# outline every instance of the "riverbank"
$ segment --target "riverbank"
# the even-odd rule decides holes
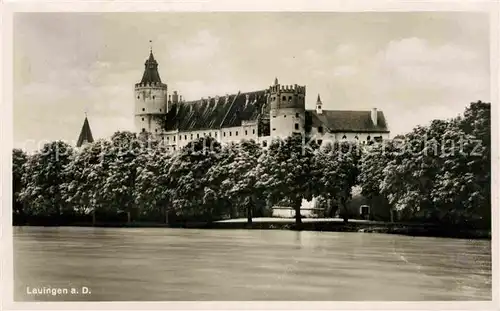
[[[412,223],[393,223],[377,221],[351,219],[345,224],[342,219],[336,218],[304,218],[299,230],[310,231],[343,232],[379,233],[415,236],[440,237],[470,239],[491,239],[491,231],[472,228],[467,228],[434,224]],[[26,226],[46,226],[107,227],[146,228],[180,228],[203,229],[247,229],[270,230],[298,230],[293,218],[254,218],[250,225],[245,217],[240,219],[234,219],[218,221],[212,223],[198,222],[192,222],[171,224],[167,224],[148,222],[122,222],[118,223],[114,222],[97,222],[95,225],[90,222],[79,222],[69,223],[62,225],[34,223],[23,224]]]

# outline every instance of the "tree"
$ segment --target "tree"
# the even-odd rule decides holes
[[[357,143],[344,142],[329,143],[319,149],[315,156],[315,165],[316,189],[317,193],[333,199],[337,206],[342,206],[342,217],[347,224],[349,215],[348,210],[348,203],[351,198],[352,188],[357,184],[358,168],[358,164],[360,156],[360,152]]]
[[[24,216],[24,212],[23,205],[19,197],[20,194],[24,186],[22,178],[24,173],[24,166],[27,161],[28,157],[24,151],[20,149],[13,149],[12,156],[12,206],[12,210],[14,215]]]
[[[215,183],[220,184],[221,197],[226,198],[234,206],[236,206],[238,212],[243,211],[246,215],[248,225],[252,223],[253,214],[258,203],[258,197],[263,194],[263,189],[256,186],[259,177],[258,170],[258,160],[262,152],[262,148],[254,141],[243,140],[240,144],[231,144],[223,149],[221,161],[211,172],[218,172],[217,177],[211,178]]]
[[[209,137],[205,137],[196,140],[189,143],[183,148],[173,155],[168,173],[168,182],[171,186],[169,190],[169,195],[171,199],[173,209],[177,215],[185,218],[201,218],[211,223],[215,217],[220,217],[224,212],[225,205],[216,204],[221,201],[217,194],[216,188],[219,186],[215,183],[211,182],[212,174],[208,174],[211,167],[216,166],[220,160],[221,156],[221,145],[215,140]]]
[[[72,214],[74,210],[68,209],[62,198],[61,192],[65,179],[64,173],[66,166],[70,163],[73,152],[73,148],[69,145],[61,141],[57,141],[43,145],[43,149],[28,157],[25,167],[25,171],[22,180],[25,186],[20,195],[21,200],[26,203],[31,214],[35,215],[54,216],[57,221],[62,214]]]
[[[137,174],[138,162],[138,156],[143,151],[144,145],[144,141],[139,139],[135,133],[127,132],[116,132],[111,138],[111,148],[106,156],[110,160],[107,166],[108,173],[102,189],[105,195],[105,200],[115,208],[127,212],[128,222],[131,222],[131,214],[134,210],[135,206],[135,183]]]
[[[65,170],[66,182],[63,184],[61,193],[64,201],[82,214],[86,215],[92,213],[92,223],[96,224],[96,214],[98,211],[105,212],[103,211],[116,213],[116,209],[112,210],[113,205],[105,199],[107,194],[102,191],[109,174],[110,158],[113,149],[110,141],[101,139],[86,145],[78,152],[73,155]]]
[[[398,150],[398,146],[397,142],[392,140],[375,143],[362,149],[361,159],[360,160],[358,182],[362,189],[361,194],[369,200],[372,207],[372,209],[376,200],[380,204],[386,205],[389,209],[391,223],[393,220],[392,206],[388,202],[387,197],[381,193],[381,184],[384,178],[384,170],[387,166],[394,158],[394,153]]]
[[[296,227],[300,230],[302,221],[301,213],[300,209],[303,199],[311,200],[316,190],[316,186],[313,177],[314,151],[317,146],[314,142],[306,145],[305,137],[298,135],[293,135],[283,140],[279,139],[274,140],[265,154],[259,159],[258,170],[260,179],[255,185],[264,190],[271,203],[275,204],[282,200],[286,200],[290,202],[295,212]]]
[[[163,145],[157,145],[146,152],[142,152],[139,157],[138,162],[139,164],[135,184],[135,198],[137,206],[140,206],[145,212],[155,214],[159,212],[163,215],[164,220],[168,225],[168,214],[169,194],[170,185],[168,182],[168,174],[171,164],[171,157],[167,152]]]

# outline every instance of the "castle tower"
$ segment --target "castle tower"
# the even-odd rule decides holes
[[[150,54],[147,60],[146,59],[144,73],[140,82],[135,84],[135,127],[137,132],[148,132],[158,136],[163,130],[160,119],[164,115],[168,112],[167,85],[162,83],[158,70],[158,64],[153,55],[152,49],[150,49]]]
[[[86,115],[84,121],[81,131],[77,142],[76,147],[79,148],[85,145],[85,144],[94,142],[94,141],[90,127],[87,117]]]
[[[275,137],[284,138],[296,133],[304,134],[305,132],[304,126],[305,120],[305,97],[306,91],[305,86],[298,86],[297,84],[288,86],[280,85],[276,77],[274,85],[270,86],[269,90],[270,112],[270,123],[271,131],[270,136]]]

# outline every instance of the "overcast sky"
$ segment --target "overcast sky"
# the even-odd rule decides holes
[[[361,110],[375,107],[384,111],[393,136],[411,130],[416,124],[427,124],[431,119],[454,117],[472,101],[490,101],[489,66],[489,17],[481,13],[210,13],[115,13],[93,14],[71,13],[24,13],[14,17],[14,145],[21,146],[28,140],[77,140],[86,109],[94,138],[107,137],[117,130],[133,130],[134,83],[140,81],[149,49],[149,40],[153,40],[153,51],[158,62],[161,80],[169,85],[169,92],[177,89],[186,100],[266,88],[278,77],[280,83],[307,85],[306,107],[313,108],[318,92],[326,109],[343,109]]]

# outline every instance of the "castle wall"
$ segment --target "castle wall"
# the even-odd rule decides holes
[[[325,132],[327,130],[324,128],[323,133],[319,133],[318,128],[314,126],[309,133],[309,139],[313,139],[317,141],[321,141],[322,145],[328,142],[341,141],[341,140],[354,141],[358,141],[363,144],[367,143],[368,139],[372,140],[376,137],[382,137],[382,139],[389,139],[389,133],[371,132],[337,132],[333,133]]]

